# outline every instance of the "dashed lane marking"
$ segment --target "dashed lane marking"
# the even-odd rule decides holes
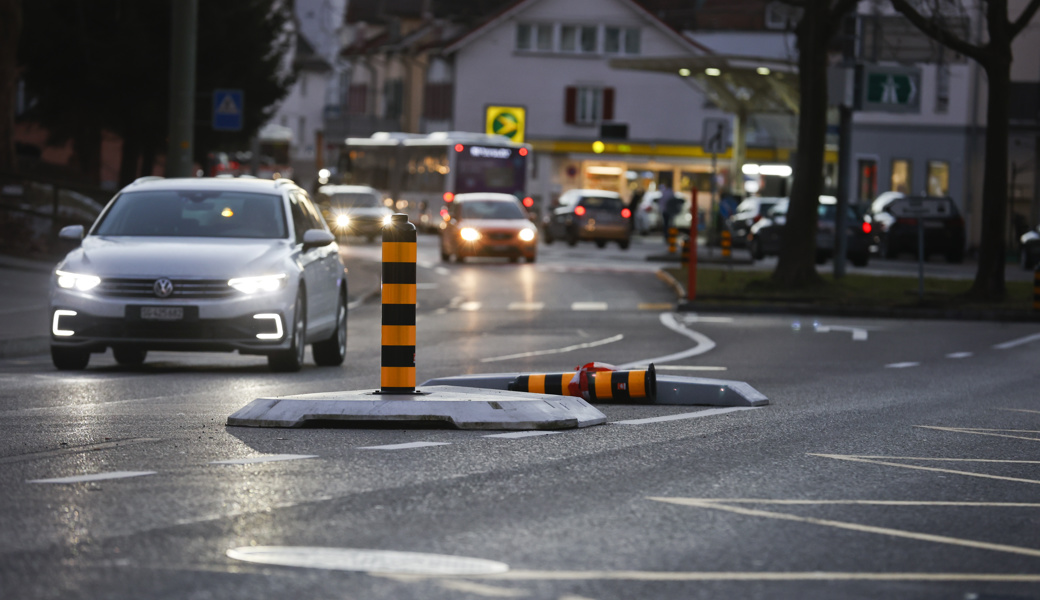
[[[212,461],[208,464],[221,465],[237,465],[254,464],[270,462],[297,460],[315,458],[319,457],[316,455],[275,454],[277,455],[271,455],[256,457],[216,461]]]
[[[834,331],[847,332],[851,333],[853,341],[868,341],[868,331],[864,328],[843,326],[825,325],[817,325],[814,330],[819,333],[826,333]]]
[[[892,363],[885,365],[885,368],[889,368],[898,369],[915,367],[921,364],[918,362],[907,361],[909,362],[902,362]]]
[[[508,310],[513,311],[539,311],[543,310],[545,305],[544,302],[511,302],[507,307]]]
[[[57,484],[64,484],[90,482],[119,479],[155,475],[156,471],[117,471],[115,472],[100,473],[59,478],[28,480],[28,483]]]
[[[463,311],[472,312],[477,311],[481,308],[482,304],[476,301],[466,301],[468,302],[463,302],[458,305],[458,310]]]
[[[671,421],[712,416],[740,411],[755,410],[760,407],[730,407],[728,408],[709,409],[692,413],[686,413],[656,417],[617,421],[611,422],[611,424],[624,425],[639,425]]]
[[[576,311],[605,311],[609,308],[606,302],[593,302],[573,302],[571,305],[571,310]]]
[[[408,443],[395,444],[359,447],[356,449],[386,450],[396,450],[409,449],[447,445],[451,443],[441,442],[412,442]]]
[[[1008,349],[1027,344],[1035,341],[1040,340],[1040,333],[1038,333],[995,345],[992,348],[1000,350]]]
[[[485,358],[481,359],[481,363],[495,362],[530,357],[564,353],[582,349],[596,347],[622,340],[624,337],[623,333],[611,337],[596,341],[573,345],[561,348],[534,351],[502,356]]]
[[[730,323],[734,321],[733,317],[715,316],[705,316],[694,314],[683,316],[683,321],[686,323]]]
[[[952,474],[1004,481],[1034,484],[1040,484],[1040,480],[1009,477],[980,473],[907,464],[889,461],[896,460],[914,460],[921,461],[929,459],[924,459],[905,457],[870,457],[849,455],[816,454],[812,453],[807,455],[839,460],[889,466],[913,470]],[[974,462],[970,459],[930,459],[935,460]],[[1010,463],[1013,461],[993,461]]]
[[[946,354],[946,358],[955,359],[969,358],[973,356],[973,352],[956,352],[952,353]]]
[[[655,370],[669,370],[692,371],[726,371],[728,367],[720,366],[708,366],[686,365],[655,365]]]

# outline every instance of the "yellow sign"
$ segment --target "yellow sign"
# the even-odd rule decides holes
[[[486,110],[486,134],[493,134],[502,135],[517,143],[523,143],[525,130],[525,109],[521,107],[509,106],[488,106]]]

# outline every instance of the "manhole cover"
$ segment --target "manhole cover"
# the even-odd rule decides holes
[[[411,552],[313,547],[293,547],[259,546],[234,548],[227,551],[227,556],[236,560],[261,564],[336,570],[399,574],[434,575],[481,575],[503,573],[509,570],[508,565],[500,562],[475,558]]]

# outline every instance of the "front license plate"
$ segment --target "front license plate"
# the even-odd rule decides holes
[[[146,306],[141,308],[140,317],[144,320],[156,320],[167,321],[182,320],[184,317],[184,311],[183,307],[152,307]]]

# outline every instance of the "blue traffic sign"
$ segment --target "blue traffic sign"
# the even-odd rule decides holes
[[[212,126],[215,131],[240,131],[243,127],[243,118],[244,96],[243,90],[219,89],[213,91],[213,105]]]

